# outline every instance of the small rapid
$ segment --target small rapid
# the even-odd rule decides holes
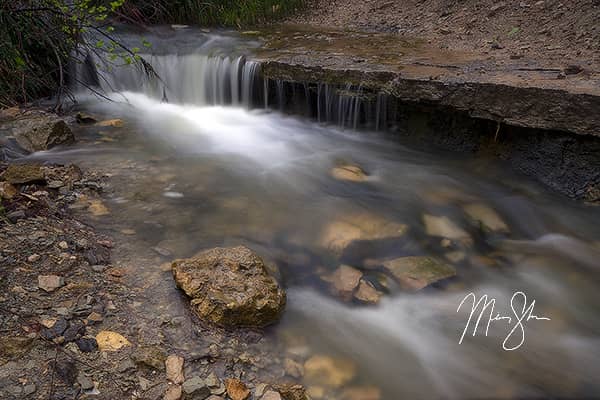
[[[132,259],[155,246],[168,249],[176,257],[188,257],[202,249],[218,245],[246,244],[277,263],[289,293],[288,310],[271,334],[279,337],[292,355],[301,342],[304,354],[326,354],[350,359],[359,369],[353,384],[381,387],[383,399],[426,398],[588,396],[599,393],[600,355],[600,279],[599,210],[567,201],[509,170],[502,163],[484,158],[470,159],[441,152],[416,150],[378,134],[394,119],[387,111],[390,99],[383,95],[363,99],[358,88],[318,85],[316,93],[299,83],[296,94],[286,92],[279,83],[262,80],[260,63],[252,60],[252,50],[257,44],[228,33],[207,34],[189,30],[151,39],[156,51],[145,55],[161,79],[152,79],[134,67],[95,70],[104,97],[99,97],[80,86],[78,97],[82,109],[127,121],[122,131],[93,130],[84,145],[92,148],[37,155],[58,161],[76,161],[96,169],[110,164],[109,174],[120,184],[108,196],[113,218],[105,228],[117,233],[125,229],[140,232],[136,238],[128,238]],[[468,319],[467,306],[457,313],[461,300],[470,293],[495,298],[498,315],[511,315],[510,298],[518,290],[535,302],[535,312],[551,319],[526,322],[524,344],[516,351],[504,351],[501,345],[509,330],[504,322],[494,321],[486,337],[485,324],[458,344]],[[415,293],[404,290],[373,261],[392,259],[399,256],[426,256],[444,260],[455,268],[458,276]],[[322,241],[323,231],[343,225],[348,217],[358,215],[378,228],[389,223],[405,223],[409,229],[403,238],[364,240],[337,259]],[[377,306],[343,301],[331,291],[332,273],[342,264],[353,265],[384,295]],[[506,228],[494,233],[473,222],[468,211],[471,204],[486,205]],[[344,164],[359,165],[369,177],[360,183],[332,178],[332,169]],[[315,99],[312,120],[282,113],[285,104],[299,104],[309,98]],[[460,230],[459,241],[445,241],[426,224],[427,218],[436,222],[453,221],[449,236]],[[136,272],[141,281],[156,279],[155,272],[142,269]],[[79,70],[81,83],[91,71]],[[162,283],[163,292],[172,288]]]

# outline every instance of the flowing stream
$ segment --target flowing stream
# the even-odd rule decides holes
[[[153,45],[146,56],[162,80],[151,79],[132,66],[97,71],[80,67],[80,82],[97,82],[111,102],[82,90],[78,96],[82,108],[98,115],[125,120],[124,128],[92,127],[79,133],[84,139],[74,148],[36,156],[58,162],[75,162],[110,173],[113,184],[105,202],[112,215],[97,218],[95,223],[113,234],[126,250],[116,251],[123,264],[140,259],[135,279],[155,292],[154,311],[167,309],[176,315],[186,314],[186,303],[173,295],[174,285],[150,265],[166,261],[151,248],[169,252],[174,257],[187,257],[207,247],[244,243],[277,263],[289,297],[283,321],[269,331],[295,355],[326,354],[351,360],[358,372],[349,385],[374,385],[382,389],[383,399],[420,398],[587,396],[600,394],[600,209],[572,202],[513,172],[499,161],[441,152],[416,150],[371,129],[355,130],[359,99],[331,94],[337,89],[325,85],[319,87],[317,120],[296,117],[278,111],[278,100],[287,95],[276,85],[264,82],[251,53],[261,44],[229,34],[186,30],[170,33],[166,30],[148,39]],[[343,262],[356,266],[385,294],[377,306],[345,302],[330,293],[328,275],[342,263],[328,251],[321,237],[329,225],[352,215],[361,215],[376,225],[391,222],[409,226],[402,238],[358,246]],[[457,312],[461,300],[470,292],[495,298],[497,313],[512,316],[508,303],[517,290],[527,294],[528,303],[535,299],[535,315],[551,319],[524,321],[525,342],[516,350],[506,352],[501,345],[511,329],[506,321],[492,321],[486,338],[484,317],[475,338],[470,333],[458,344],[468,319],[467,305]],[[416,293],[401,290],[388,275],[368,267],[370,260],[408,255],[437,257],[456,267],[457,276]],[[467,242],[446,242],[426,229],[423,215],[445,217],[471,237]],[[470,221],[464,207],[473,202],[494,210],[508,228],[493,234]],[[369,175],[363,183],[333,179],[330,170],[341,164],[359,165]],[[379,128],[382,100],[378,99],[370,128]],[[338,398],[333,390],[324,398]],[[140,36],[125,36],[133,43]]]

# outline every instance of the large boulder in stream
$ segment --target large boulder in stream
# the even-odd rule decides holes
[[[262,327],[278,321],[286,302],[285,292],[268,272],[262,259],[248,248],[243,246],[230,248],[215,248],[204,251],[191,258],[175,260],[172,265],[172,271],[177,284],[191,299],[191,306],[201,319],[223,327]]]
[[[23,114],[13,121],[3,123],[2,129],[7,131],[15,138],[19,146],[29,152],[33,152],[47,150],[59,145],[70,144],[75,141],[74,134],[64,120],[55,114],[39,111],[31,111]]]

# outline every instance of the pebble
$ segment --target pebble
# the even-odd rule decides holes
[[[265,393],[261,399],[262,400],[280,400],[282,399],[280,394],[277,392],[270,390],[266,392]]]
[[[181,399],[182,395],[182,389],[180,385],[176,385],[172,386],[167,389],[163,398],[163,400],[177,400]]]
[[[92,337],[84,337],[79,339],[78,338],[75,342],[75,343],[78,347],[80,351],[88,353],[96,351],[98,349],[98,345],[96,339]]]
[[[62,276],[52,275],[38,275],[38,287],[43,290],[47,292],[52,292],[59,288],[59,287],[64,286],[65,282],[64,278]]]
[[[71,342],[77,339],[79,335],[83,334],[85,331],[85,325],[80,321],[72,321],[69,327],[63,332],[63,336],[65,340],[65,342]]]
[[[89,314],[87,318],[88,321],[94,323],[98,323],[103,321],[103,316],[100,314],[96,312],[93,312]]]
[[[211,395],[211,392],[204,380],[197,376],[192,378],[185,381],[182,386],[183,392],[193,398],[203,399]]]
[[[35,384],[28,384],[23,387],[23,392],[22,392],[24,396],[29,396],[36,392],[37,388]]]
[[[268,385],[264,383],[259,383],[261,384],[256,385],[254,392],[254,397],[258,399],[259,398],[261,398],[268,388]]]
[[[152,384],[152,381],[149,380],[141,376],[138,378],[139,385],[142,391],[146,391]]]
[[[128,340],[117,332],[107,331],[100,331],[96,336],[96,341],[101,351],[117,351],[126,346],[130,346],[131,344]]]
[[[58,245],[61,249],[65,250],[69,248],[68,243],[65,241],[60,241]]]
[[[167,379],[176,384],[180,384],[184,382],[184,374],[183,372],[184,358],[176,355],[169,355],[165,361],[166,373]]]
[[[57,180],[53,180],[49,182],[48,181],[47,187],[50,189],[58,189],[66,185],[63,183],[65,182]]]
[[[109,266],[103,265],[92,265],[91,267],[92,271],[100,273],[104,272],[108,267]]]
[[[80,373],[77,378],[77,381],[81,387],[82,390],[90,390],[94,388],[94,384],[92,380],[88,377],[83,374]]]
[[[237,379],[227,379],[225,384],[227,393],[229,397],[233,400],[244,400],[248,399],[250,395],[250,391],[244,383]]]
[[[27,258],[28,262],[33,263],[39,261],[41,258],[42,257],[38,254],[32,254]]]

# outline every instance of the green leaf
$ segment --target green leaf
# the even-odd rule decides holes
[[[510,36],[512,36],[516,34],[520,31],[520,28],[518,27],[513,27],[508,33],[507,35]]]

